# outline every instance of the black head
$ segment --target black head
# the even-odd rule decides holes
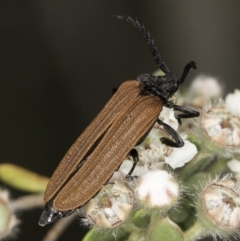
[[[196,69],[196,63],[192,61],[186,65],[183,72],[182,76],[178,81],[176,78],[169,70],[166,64],[163,60],[156,47],[153,40],[150,35],[149,31],[146,31],[145,27],[139,23],[137,19],[135,20],[130,17],[116,15],[117,18],[124,20],[130,23],[140,31],[143,36],[146,40],[149,47],[158,66],[165,74],[164,76],[153,76],[149,74],[142,74],[137,77],[137,80],[141,82],[143,90],[142,89],[142,94],[145,95],[151,94],[157,96],[162,99],[165,103],[178,89],[180,84],[182,84],[188,73],[191,67],[192,68]]]
[[[138,81],[141,82],[142,87],[142,91],[141,94],[144,95],[153,95],[159,97],[162,101],[166,102],[178,89],[179,85],[177,80],[175,76],[172,74],[167,74],[163,76],[155,76],[148,74],[140,74],[137,78]]]
[[[138,81],[141,82],[142,86],[142,90],[141,94],[146,95],[154,95],[162,99],[163,102],[167,102],[169,98],[171,98],[178,89],[180,84],[182,84],[190,69],[191,68],[197,69],[196,68],[196,63],[192,61],[186,65],[183,72],[182,76],[178,81],[176,78],[171,72],[166,74],[162,76],[155,76],[148,74],[140,74],[137,78]]]

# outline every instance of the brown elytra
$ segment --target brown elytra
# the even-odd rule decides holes
[[[131,80],[123,83],[97,116],[79,137],[65,155],[52,176],[49,182],[44,195],[44,201],[47,202],[53,199],[53,208],[59,211],[65,211],[74,209],[84,204],[88,201],[96,194],[112,175],[122,162],[124,158],[135,145],[152,126],[155,122],[162,108],[162,101],[158,97],[151,95],[141,96],[141,83],[135,80]],[[82,161],[84,161],[83,165],[74,173],[75,170]]]

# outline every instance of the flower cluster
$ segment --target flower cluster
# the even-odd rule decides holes
[[[125,178],[133,164],[132,159],[128,156],[108,184],[84,207],[87,222],[91,224],[93,228],[92,232],[98,232],[95,230],[107,230],[112,229],[112,233],[117,235],[114,230],[120,230],[132,240],[180,240],[193,241],[208,235],[224,237],[236,236],[240,227],[239,210],[240,196],[240,188],[237,174],[240,173],[239,153],[240,149],[240,110],[237,103],[240,98],[240,91],[236,90],[233,94],[228,94],[224,100],[221,99],[222,93],[222,87],[214,77],[200,76],[195,79],[190,87],[190,91],[178,96],[181,105],[190,106],[201,111],[201,116],[195,120],[187,120],[180,126],[173,110],[164,107],[159,117],[162,121],[178,131],[185,143],[182,148],[173,148],[161,143],[160,138],[168,135],[161,126],[156,124],[142,143],[135,147],[139,155],[139,160],[132,174],[132,180]],[[116,188],[120,183],[125,191],[117,191],[118,197],[114,196]],[[229,174],[220,178],[221,173],[229,173],[236,172],[238,166],[238,173],[234,176]],[[85,241],[93,240],[87,237]]]
[[[212,180],[211,180],[200,186],[200,192],[196,201],[196,204],[198,212],[198,220],[202,225],[204,229],[205,234],[211,234],[214,236],[219,236],[227,238],[230,235],[234,236],[238,235],[240,223],[240,197],[239,180],[235,179],[231,174],[221,178],[218,177]]]

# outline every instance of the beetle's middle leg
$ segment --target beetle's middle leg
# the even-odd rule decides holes
[[[174,105],[171,107],[175,110],[173,111],[178,111],[182,113],[175,113],[175,117],[178,121],[180,125],[181,123],[181,118],[192,118],[197,117],[201,114],[199,112],[186,107],[177,105]]]
[[[163,126],[163,127],[166,131],[173,139],[174,140],[171,140],[165,137],[161,137],[160,140],[162,143],[172,147],[181,147],[185,144],[184,143],[182,139],[178,133],[170,126],[166,124],[162,121],[159,119],[157,119],[157,123],[162,126]]]
[[[133,165],[129,172],[126,176],[127,179],[132,180],[133,178],[131,175],[133,172],[136,166],[138,161],[139,161],[139,157],[138,153],[136,149],[132,149],[129,153],[129,156],[132,156],[133,160]]]

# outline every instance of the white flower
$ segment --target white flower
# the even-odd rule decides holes
[[[233,159],[227,162],[227,164],[228,168],[234,173],[235,173],[236,178],[240,178],[240,161],[236,159]]]
[[[226,96],[225,103],[227,110],[232,114],[236,116],[240,117],[240,104],[239,106],[240,100],[240,90],[236,89],[235,89],[234,93],[231,93]]]
[[[196,205],[198,212],[198,219],[206,230],[214,237],[219,236],[225,238],[229,238],[230,234],[234,236],[238,232],[240,225],[240,209],[239,205],[240,201],[239,190],[239,181],[234,178],[230,175],[227,175],[221,179],[217,178],[208,181],[204,184],[199,187],[199,191],[196,197]]]
[[[174,110],[166,107],[163,107],[162,111],[161,112],[159,117],[164,123],[169,125],[175,130],[177,130],[179,125],[177,119],[176,120]]]
[[[158,165],[162,165],[164,161],[164,158],[169,149],[171,149],[171,148],[161,143],[160,138],[163,134],[159,127],[159,125],[157,128],[153,128],[143,143],[136,147],[134,148],[138,151],[139,160],[134,170],[132,175],[135,176],[139,176],[149,170],[149,168],[155,167]],[[131,169],[133,165],[133,160],[129,157],[126,158],[128,159],[125,159],[120,167],[120,171],[127,175]]]
[[[143,143],[136,147],[139,157],[139,161],[134,169],[133,176],[139,176],[144,173],[150,170],[157,168],[162,167],[164,162],[168,164],[174,169],[182,166],[189,161],[197,154],[197,150],[196,146],[187,140],[186,141],[186,136],[183,138],[185,143],[183,147],[179,148],[173,148],[164,144],[159,139],[167,134],[166,133],[159,124],[155,124]],[[177,120],[175,117],[173,109],[166,108],[164,107],[159,117],[165,123],[171,126],[175,130],[177,130],[179,125]],[[121,165],[120,169],[123,173],[128,174],[132,167],[133,163],[127,158],[129,160],[124,160],[123,164]]]
[[[192,143],[187,140],[184,140],[185,143],[183,147],[179,148],[173,148],[171,152],[168,156],[165,157],[165,163],[166,163],[172,167],[174,169],[184,166],[187,162],[191,161],[193,158],[198,152],[196,146]]]
[[[163,170],[156,170],[154,171],[150,171],[142,175],[136,182],[135,192],[138,199],[140,200],[141,204],[149,208],[155,208],[153,207],[163,208],[167,208],[171,207],[175,204],[178,197],[180,193],[180,188],[178,183],[171,174]]]
[[[186,101],[191,104],[200,107],[202,107],[209,102],[210,99],[217,99],[222,96],[222,86],[221,86],[216,78],[210,76],[200,75],[195,78],[192,83],[189,90],[186,95],[185,98]]]
[[[229,112],[229,108],[231,109],[230,105],[232,97],[231,94],[228,100],[228,104],[226,104],[221,100],[217,105],[213,106],[209,106],[205,108],[202,114],[202,126],[204,131],[207,135],[211,141],[224,150],[239,153],[240,141],[240,118],[237,116]],[[232,99],[236,100],[235,98]]]
[[[124,160],[119,169],[121,172],[125,174],[125,176],[128,174],[131,169],[133,165],[133,161],[128,160]],[[134,170],[132,174],[132,176],[139,176],[144,173],[148,171],[148,169],[147,165],[137,165]]]
[[[240,161],[235,159],[231,159],[233,160],[230,160],[227,164],[230,170],[235,173],[240,173]]]
[[[222,88],[219,83],[217,79],[213,77],[204,75],[198,75],[193,81],[190,87],[190,92],[192,91],[207,98],[216,97],[218,97],[222,95]]]
[[[86,219],[83,221],[87,224],[89,224],[99,228],[112,228],[116,227],[120,225],[125,221],[126,221],[130,214],[132,210],[133,206],[133,195],[131,189],[127,188],[125,184],[119,181],[115,181],[115,184],[109,183],[103,186],[101,190],[97,194],[97,195],[88,202],[85,207],[85,213]]]

